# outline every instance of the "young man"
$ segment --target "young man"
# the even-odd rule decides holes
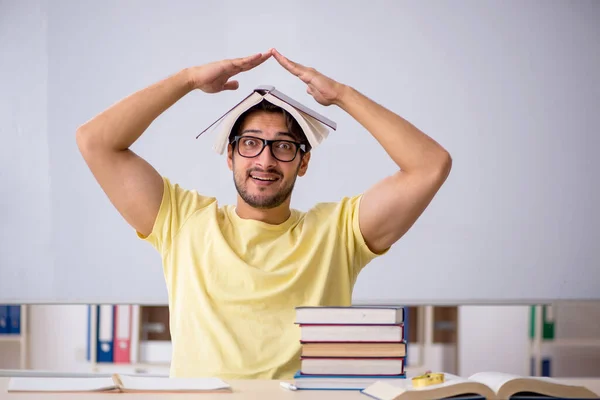
[[[336,82],[311,68],[292,62],[272,48],[267,53],[187,68],[122,100],[80,127],[76,135],[79,148],[87,164],[112,203],[140,237],[153,245],[161,255],[169,299],[172,348],[171,377],[216,376],[228,379],[290,379],[300,366],[299,328],[295,324],[295,307],[306,305],[350,305],[353,285],[360,270],[375,257],[386,252],[417,220],[448,176],[452,159],[440,145],[402,118],[365,97],[352,87]],[[183,188],[164,177],[129,148],[158,116],[190,91],[198,89],[208,93],[237,89],[239,84],[230,77],[261,64],[272,56],[286,69],[307,84],[308,93],[321,105],[341,107],[372,134],[398,166],[397,172],[372,186],[368,191],[330,203],[319,203],[306,213],[289,208],[295,179],[306,173],[311,155],[304,136],[297,123],[279,108],[261,106],[239,119],[231,134],[227,162],[232,172],[239,197],[235,206],[219,206],[215,198]]]

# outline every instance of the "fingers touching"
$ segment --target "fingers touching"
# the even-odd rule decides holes
[[[271,49],[271,51],[274,57],[282,67],[283,67],[287,70],[295,75],[298,75],[300,71],[299,70],[298,64],[295,63],[285,57],[275,49]]]
[[[274,49],[271,49],[272,54],[279,64],[291,73],[301,79],[304,83],[309,84],[313,78],[316,74],[316,70],[313,69],[292,61]]]
[[[247,57],[239,58],[234,59],[230,60],[230,65],[233,73],[238,73],[243,71],[247,71],[261,64],[271,57],[271,52],[265,53],[258,53]]]
[[[282,67],[308,84],[309,84],[314,76],[316,71],[313,69],[292,61],[273,48],[264,53],[258,53],[245,57],[236,58],[227,60],[225,66],[227,73],[230,77],[237,74],[254,68],[263,63],[272,56],[273,56]],[[230,81],[225,84],[224,89],[233,90],[237,89],[240,84],[236,81]]]

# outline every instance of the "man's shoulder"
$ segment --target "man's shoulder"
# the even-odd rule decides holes
[[[164,188],[164,194],[161,206],[161,211],[179,214],[183,217],[188,217],[201,211],[207,211],[213,208],[219,209],[219,204],[216,197],[201,192],[191,186],[186,186],[178,182],[174,182],[167,177],[163,176]]]
[[[311,208],[306,211],[300,213],[306,218],[312,218],[339,217],[345,215],[351,216],[351,215],[355,214],[358,209],[362,195],[361,194],[350,196],[346,196],[334,201],[324,201],[315,203]]]
[[[162,176],[164,187],[165,194],[170,196],[179,201],[198,201],[204,204],[207,203],[217,203],[217,198],[214,196],[200,191],[192,186],[188,186],[179,182],[176,182],[165,176]]]

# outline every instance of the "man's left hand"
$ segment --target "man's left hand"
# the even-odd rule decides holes
[[[338,104],[347,88],[346,86],[322,74],[313,68],[304,66],[290,60],[284,56],[275,49],[271,49],[271,53],[280,65],[307,84],[307,93],[311,95],[320,104],[326,106],[333,104]]]

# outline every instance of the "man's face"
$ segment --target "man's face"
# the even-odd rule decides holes
[[[265,147],[258,156],[251,158],[242,157],[238,152],[239,141],[234,151],[230,144],[228,152],[228,165],[233,172],[236,189],[243,200],[252,207],[265,209],[277,207],[288,199],[293,189],[297,176],[303,176],[307,169],[310,153],[305,154],[301,159],[300,150],[292,162],[283,162],[274,157],[269,147]],[[248,116],[241,127],[240,136],[252,136],[258,138],[297,141],[289,132],[283,115],[279,113],[257,112]]]

